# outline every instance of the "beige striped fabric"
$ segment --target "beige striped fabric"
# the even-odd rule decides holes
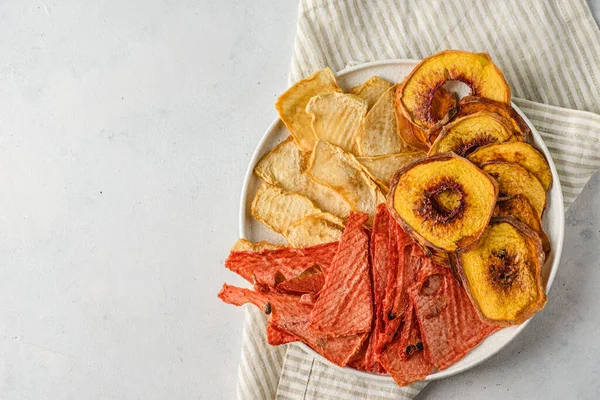
[[[444,49],[462,49],[488,52],[504,72],[513,90],[514,101],[528,117],[543,137],[559,172],[566,208],[573,202],[593,173],[600,168],[600,106],[598,99],[600,89],[600,32],[584,0],[506,0],[502,1],[470,0],[378,0],[300,0],[297,33],[290,75],[290,84],[326,66],[337,72],[350,64],[387,59],[418,59]],[[361,378],[329,365],[295,345],[269,347],[264,336],[265,319],[261,312],[247,308],[241,362],[239,367],[238,398],[249,399],[412,399],[426,385],[422,381],[402,389],[382,377]]]
[[[388,400],[401,399],[413,399],[425,386],[426,382],[418,382],[405,387],[399,387],[391,379],[384,377],[361,378],[349,373],[339,368],[333,367],[295,345],[290,345],[287,351],[279,385],[277,391],[276,399],[336,399],[340,400],[369,399],[384,399]]]

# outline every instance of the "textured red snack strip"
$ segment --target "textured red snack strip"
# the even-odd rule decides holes
[[[419,327],[412,304],[409,304],[405,314],[405,321],[400,335],[394,339],[384,352],[380,355],[379,359],[384,368],[392,377],[399,386],[404,386],[423,379],[432,372],[434,368],[433,364],[428,360],[424,351]]]
[[[443,370],[462,358],[485,338],[500,328],[481,321],[477,313],[464,290],[452,275],[449,269],[435,264],[428,259],[419,275],[419,279],[409,290],[409,295],[414,305],[415,311],[420,327],[427,358],[439,369]]]
[[[317,299],[317,295],[313,293],[305,293],[301,295],[300,300],[299,300],[301,304],[307,304],[313,306],[314,306],[315,303]]]
[[[373,285],[373,298],[374,312],[373,331],[367,340],[368,344],[365,350],[363,369],[374,372],[382,370],[376,361],[376,345],[384,331],[383,310],[383,299],[385,295],[390,266],[390,251],[391,241],[390,228],[395,222],[392,218],[385,204],[379,204],[374,220],[371,235],[370,247],[371,255],[371,273]]]
[[[325,283],[321,291],[311,314],[309,327],[313,332],[333,336],[346,336],[370,331],[373,313],[371,285],[369,271],[369,238],[363,226],[368,219],[367,214],[351,213],[346,223],[346,227],[339,242],[339,247],[330,266],[326,272]]]
[[[296,336],[288,333],[280,329],[273,325],[274,324],[269,323],[266,329],[267,342],[271,345],[275,346],[285,344],[299,340],[300,339]]]
[[[384,300],[383,309],[384,333],[380,335],[376,348],[376,354],[380,354],[393,339],[404,319],[404,314],[409,302],[407,291],[408,287],[414,283],[418,271],[425,256],[421,250],[407,234],[403,230],[398,224],[394,224],[391,230],[391,235],[392,241],[390,247],[391,257],[396,263],[396,271],[387,276],[393,280],[388,283]]]
[[[256,292],[249,289],[236,287],[225,284],[217,297],[227,303],[239,306],[246,303],[251,303],[258,307],[270,316],[270,324],[275,328],[297,338],[312,348],[328,360],[342,367],[346,365],[359,349],[366,338],[368,333],[334,338],[313,333],[307,327],[311,310],[314,306],[307,304],[301,304],[300,296],[277,293]]]
[[[329,266],[337,250],[338,246],[338,242],[333,242],[300,249],[288,248],[283,248],[272,250],[264,250],[259,252],[249,251],[232,251],[225,262],[225,266],[232,271],[238,274],[248,281],[254,284],[263,284],[272,287],[284,280],[289,280],[299,275],[304,271],[314,266],[318,266],[323,270]]]
[[[326,277],[318,267],[314,266],[304,271],[299,275],[293,278],[284,281],[276,285],[276,290],[285,293],[300,294],[310,293],[317,294],[322,288]]]
[[[347,365],[352,368],[365,371],[367,370],[366,365],[366,361],[367,351],[369,344],[369,342],[372,336],[370,334],[365,340],[362,345],[358,352],[351,358]]]

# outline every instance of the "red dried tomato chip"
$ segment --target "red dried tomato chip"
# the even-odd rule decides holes
[[[419,275],[419,279],[409,290],[409,295],[414,305],[415,311],[420,327],[426,355],[438,369],[443,370],[462,358],[489,335],[499,329],[480,320],[464,289],[455,279],[448,268],[437,265],[428,260],[426,264]]]
[[[311,314],[309,327],[313,332],[333,336],[346,336],[370,331],[373,314],[371,283],[369,273],[369,238],[363,226],[368,219],[367,214],[351,213],[346,223],[346,227],[340,240],[338,251],[326,272],[325,283],[321,291]]]
[[[366,333],[335,338],[317,334],[308,329],[309,317],[314,306],[300,302],[301,296],[278,293],[272,293],[256,292],[249,289],[236,287],[225,284],[217,297],[227,303],[240,306],[246,303],[252,303],[271,316],[270,325],[279,330],[297,338],[308,345],[328,360],[340,366],[344,367],[360,348],[367,336]]]
[[[300,249],[288,248],[283,248],[272,250],[264,250],[259,252],[247,251],[232,251],[225,262],[225,266],[232,271],[238,274],[248,281],[254,284],[263,284],[271,287],[275,287],[279,283],[296,277],[306,270],[314,266],[318,266],[323,270],[329,266],[333,259],[338,247],[338,242],[333,242]]]

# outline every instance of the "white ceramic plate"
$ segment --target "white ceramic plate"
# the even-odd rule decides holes
[[[267,240],[271,242],[285,243],[284,238],[276,234],[255,220],[250,214],[250,205],[261,182],[252,172],[257,162],[276,145],[289,136],[289,131],[278,118],[267,130],[255,151],[246,174],[241,200],[240,215],[240,236],[252,241]],[[543,227],[549,238],[553,251],[543,267],[543,278],[546,283],[546,292],[549,291],[557,271],[563,244],[564,226],[564,212],[562,192],[557,172],[548,150],[536,129],[522,112],[513,104],[514,108],[523,118],[531,129],[535,147],[543,152],[550,165],[553,176],[553,185],[549,193],[547,207],[543,217]],[[345,90],[362,83],[372,76],[377,75],[391,82],[401,82],[410,72],[418,61],[412,60],[389,60],[369,63],[346,69],[336,75],[339,86]],[[471,368],[495,354],[505,346],[523,330],[529,321],[520,325],[502,329],[487,338],[463,358],[445,370],[431,374],[425,379],[432,380],[451,376]],[[349,368],[344,368],[348,373],[385,379],[392,379],[386,375],[378,375]],[[307,346],[300,344],[307,350],[331,365],[330,363]]]

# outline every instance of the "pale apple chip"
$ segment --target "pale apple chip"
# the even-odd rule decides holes
[[[308,153],[304,153],[300,149],[290,137],[278,145],[261,159],[255,168],[254,172],[265,181],[273,185],[278,186],[287,191],[300,193],[308,197],[320,209],[343,219],[347,218],[350,212],[350,205],[336,192],[327,186],[320,184],[309,178],[305,171],[307,166],[308,158]]]
[[[369,177],[364,171],[361,165],[353,155],[345,152],[338,147],[324,141],[318,141],[313,151],[310,162],[308,172],[311,177],[317,181],[330,187],[339,193],[351,206],[352,210],[368,214],[371,222],[375,214],[377,205],[385,201],[385,199],[380,189]]]
[[[353,94],[363,99],[367,102],[367,106],[369,111],[385,91],[386,92],[393,84],[377,76],[372,76],[371,78],[360,85],[352,88],[347,93]]]
[[[281,119],[288,129],[299,147],[305,151],[311,151],[316,141],[311,125],[311,120],[310,116],[306,114],[305,110],[308,103],[311,98],[317,95],[342,91],[338,86],[332,71],[328,67],[318,71],[314,74],[297,82],[282,94],[275,103],[275,107],[279,114]]]
[[[419,151],[412,151],[408,152],[371,157],[358,157],[356,158],[362,165],[369,176],[383,189],[387,192],[389,191],[390,183],[395,173],[401,168],[418,159],[426,157],[426,153]]]
[[[310,115],[313,131],[317,139],[326,141],[339,147],[343,150],[350,153],[356,154],[357,150],[356,135],[367,112],[367,103],[362,99],[355,95],[339,93],[330,93],[316,96],[311,99],[306,107],[306,113]]]
[[[344,229],[344,225],[342,220],[329,213],[319,213],[309,215],[292,223],[284,235],[289,242],[294,247],[301,248],[308,247],[320,244],[334,242],[339,240]]]
[[[399,153],[414,150],[401,139],[394,106],[396,84],[385,92],[373,106],[364,119],[357,133],[356,142],[359,156],[367,157]]]
[[[251,208],[252,215],[259,221],[263,223],[277,233],[284,234],[292,223],[308,215],[322,212],[312,202],[309,198],[298,193],[288,192],[280,188],[264,182],[258,191],[252,203]]]
[[[266,241],[260,241],[254,243],[240,237],[232,247],[230,252],[237,251],[247,251],[260,252],[264,250],[274,250],[286,247],[285,245],[271,243]]]

